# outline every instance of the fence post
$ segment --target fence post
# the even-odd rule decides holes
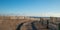
[[[43,18],[40,18],[41,22],[42,26],[43,24]]]
[[[49,27],[48,28],[49,25],[49,20],[47,20],[47,30]]]
[[[60,30],[60,22],[58,25],[58,30]]]

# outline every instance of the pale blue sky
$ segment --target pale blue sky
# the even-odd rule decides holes
[[[0,15],[5,15],[3,14],[8,15],[18,15],[31,16],[58,16],[59,15],[60,17],[60,0],[0,0]]]

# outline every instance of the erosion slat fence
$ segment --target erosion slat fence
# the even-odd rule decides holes
[[[50,30],[60,30],[60,23],[57,23],[49,22],[49,20],[43,20],[39,22],[42,24],[42,25]]]

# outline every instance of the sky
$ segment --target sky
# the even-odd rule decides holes
[[[48,17],[49,16],[53,16],[60,17],[60,0],[0,0],[0,15],[9,15],[22,16],[43,16],[43,17],[47,16]]]

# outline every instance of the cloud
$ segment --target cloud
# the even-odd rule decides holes
[[[60,13],[48,13],[47,16],[59,17],[60,17]]]
[[[35,16],[46,17],[50,17],[51,16],[56,17],[60,17],[60,13],[37,13],[33,14],[28,14],[25,16]]]
[[[50,12],[51,13],[48,12],[46,13],[28,13],[30,14],[26,13],[20,14],[21,13],[16,14],[18,13],[12,14],[0,14],[3,15],[12,15],[15,16],[13,15],[20,16],[35,16],[46,17],[51,17],[49,16],[56,17],[60,17],[60,13],[56,13]]]

